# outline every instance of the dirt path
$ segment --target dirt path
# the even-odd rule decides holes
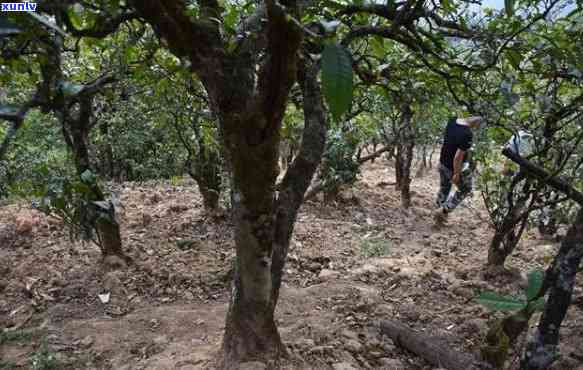
[[[100,255],[93,246],[70,242],[62,225],[24,208],[9,206],[0,209],[0,264],[0,327],[20,328],[24,334],[0,341],[0,364],[30,369],[32,361],[58,361],[57,369],[208,369],[210,359],[219,348],[228,298],[232,257],[232,228],[226,220],[215,223],[203,216],[200,199],[192,182],[178,186],[125,184],[118,189],[126,209],[123,218],[124,246],[137,263],[126,271],[105,275],[94,265]],[[291,355],[283,368],[308,369],[344,368],[433,369],[421,360],[401,350],[377,331],[379,319],[394,318],[430,335],[444,336],[455,348],[476,352],[489,319],[497,316],[471,301],[480,290],[489,289],[517,295],[523,280],[503,276],[485,281],[483,267],[491,231],[486,223],[487,216],[477,194],[467,207],[454,213],[448,227],[437,231],[431,229],[432,203],[437,186],[434,174],[413,181],[413,207],[408,211],[400,210],[398,195],[392,186],[383,185],[392,182],[394,169],[382,160],[366,166],[354,190],[344,192],[339,203],[326,205],[316,200],[303,205],[292,241],[277,318],[281,333]],[[583,294],[580,281],[562,333],[562,357],[554,369],[574,369],[582,364]],[[557,246],[530,232],[508,264],[522,273],[545,263]],[[98,295],[108,293],[109,301],[103,304]]]

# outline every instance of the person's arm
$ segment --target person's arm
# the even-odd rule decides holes
[[[457,147],[457,150],[454,157],[453,164],[453,174],[452,181],[455,185],[459,186],[460,183],[461,173],[463,166],[463,161],[466,156],[466,152],[471,149],[473,139],[473,135],[469,132],[461,141]]]
[[[458,148],[454,157],[453,166],[453,173],[452,182],[457,185],[459,184],[460,177],[463,164],[463,160],[465,156],[466,152],[466,151],[459,149]]]

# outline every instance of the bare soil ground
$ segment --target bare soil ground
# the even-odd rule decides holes
[[[233,256],[232,226],[227,219],[213,220],[205,217],[195,185],[186,181],[178,187],[167,184],[123,184],[116,187],[125,208],[122,218],[123,246],[136,263],[124,271],[104,273],[98,265],[100,254],[95,246],[71,241],[62,223],[42,216],[24,204],[0,207],[0,331],[0,368],[65,369],[202,369],[212,367],[212,359],[220,345],[229,294]],[[426,334],[443,337],[456,349],[476,354],[490,318],[500,317],[472,301],[479,291],[487,289],[517,295],[524,286],[524,275],[532,268],[544,266],[559,244],[540,239],[535,231],[529,232],[507,264],[518,273],[487,278],[484,267],[489,239],[492,234],[479,194],[451,216],[448,226],[438,230],[432,229],[433,200],[438,180],[433,171],[413,181],[413,208],[401,211],[398,193],[388,184],[394,181],[394,168],[382,159],[364,167],[360,181],[337,202],[327,205],[316,199],[303,206],[295,229],[277,315],[278,325],[291,356],[281,366],[286,369],[434,369],[421,359],[400,348],[379,333],[378,324],[381,319],[396,319]],[[583,284],[579,281],[571,308],[562,329],[561,358],[554,366],[555,370],[582,369],[583,360]],[[248,364],[248,369],[261,368],[261,364]]]

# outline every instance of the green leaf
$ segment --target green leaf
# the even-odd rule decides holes
[[[73,191],[79,194],[84,194],[82,195],[89,194],[91,190],[90,189],[85,183],[81,182],[75,182],[72,187]]]
[[[509,63],[511,64],[514,69],[519,69],[520,64],[523,58],[522,54],[516,50],[510,49],[507,51],[507,55]]]
[[[66,202],[64,198],[60,197],[53,199],[53,207],[57,209],[58,210],[65,210],[66,208]]]
[[[505,10],[508,17],[512,17],[514,13],[514,7],[515,3],[514,0],[505,0]]]
[[[530,311],[533,312],[541,312],[544,310],[545,304],[546,302],[544,297],[542,297],[532,302],[528,305]]]
[[[353,96],[353,81],[352,58],[348,51],[343,47],[336,43],[329,43],[324,48],[322,55],[322,83],[323,93],[327,103],[333,116],[337,121],[350,108]]]
[[[477,302],[483,305],[492,310],[503,311],[513,311],[523,309],[526,303],[513,297],[503,296],[497,293],[493,292],[484,292],[477,298]]]
[[[83,26],[83,22],[80,16],[80,15],[82,11],[77,11],[80,4],[75,4],[67,13],[71,22],[73,26],[77,28],[81,28]]]
[[[449,13],[450,12],[454,9],[450,0],[442,0],[441,3],[445,11]]]
[[[542,287],[544,275],[543,271],[539,270],[532,270],[528,275],[528,284],[526,290],[526,295],[528,302],[534,299]]]
[[[384,39],[376,35],[370,38],[370,44],[374,53],[377,57],[381,58],[385,56],[387,52],[386,52],[384,43]]]
[[[94,174],[89,170],[86,170],[80,175],[81,179],[84,183],[89,183],[89,184],[94,182],[96,178]]]
[[[195,240],[185,239],[180,239],[175,241],[178,248],[184,251],[185,250],[193,249],[196,245],[196,241]]]

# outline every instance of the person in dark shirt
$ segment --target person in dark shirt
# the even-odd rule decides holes
[[[445,222],[447,215],[461,203],[472,191],[472,174],[474,165],[471,160],[471,155],[470,150],[472,146],[473,138],[472,130],[479,128],[484,119],[478,116],[473,116],[463,119],[455,117],[450,119],[445,130],[443,144],[441,149],[440,162],[438,168],[440,176],[440,188],[437,196],[436,205],[439,208],[435,215],[435,219],[438,224]],[[457,190],[453,196],[448,197],[453,184],[457,185]]]

